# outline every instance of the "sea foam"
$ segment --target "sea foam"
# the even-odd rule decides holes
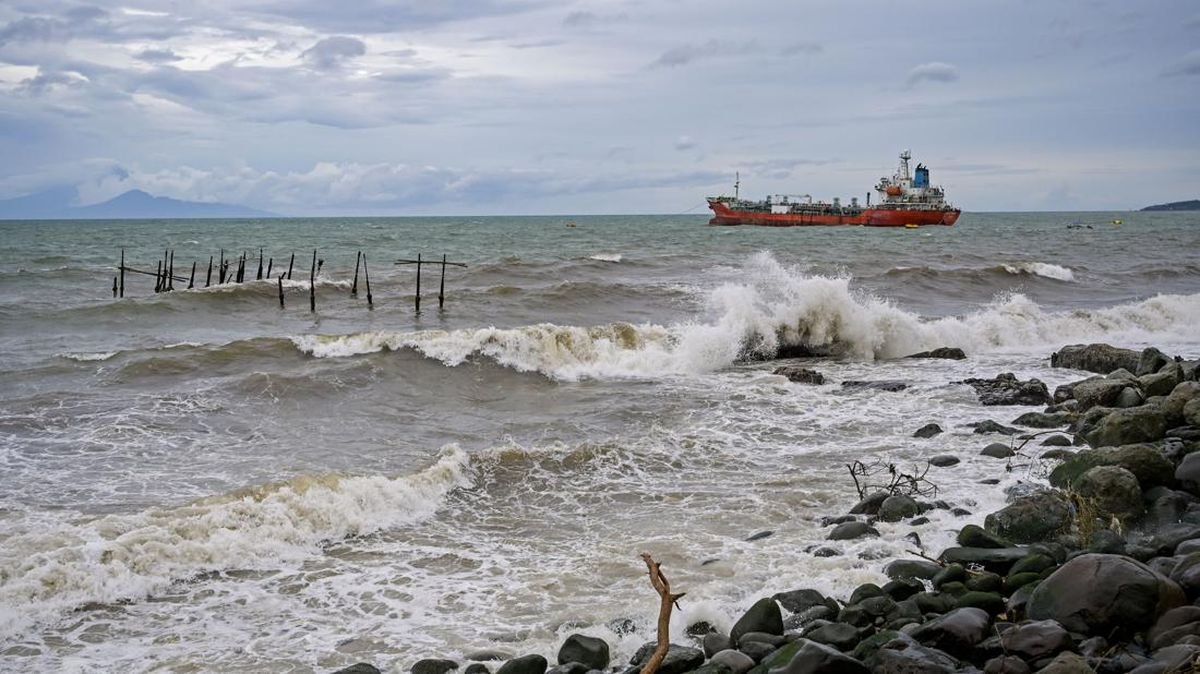
[[[928,320],[873,295],[851,288],[851,278],[811,275],[783,266],[767,253],[752,256],[739,281],[726,283],[708,292],[703,313],[691,321],[670,326],[620,323],[589,327],[542,324],[513,328],[492,328],[444,331],[354,333],[347,335],[305,335],[291,338],[297,349],[319,358],[344,357],[389,350],[410,349],[454,367],[478,355],[519,371],[540,373],[560,381],[587,378],[649,378],[710,372],[747,358],[772,356],[781,346],[831,347],[845,357],[867,361],[897,357],[941,346],[958,346],[969,353],[1055,349],[1067,343],[1100,340],[1142,343],[1186,338],[1196,320],[1200,320],[1200,295],[1162,295],[1141,301],[1097,310],[1060,312],[1046,311],[1024,294],[1001,295],[980,310],[966,315]]]

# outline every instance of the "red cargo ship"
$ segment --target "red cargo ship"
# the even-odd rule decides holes
[[[874,189],[880,194],[877,205],[872,206],[869,192],[866,205],[861,205],[855,196],[847,206],[835,197],[832,203],[813,202],[811,196],[775,195],[761,201],[741,200],[738,195],[740,179],[735,184],[735,196],[708,197],[708,204],[714,215],[709,223],[713,225],[803,226],[848,225],[911,227],[926,225],[953,225],[962,212],[945,201],[943,188],[930,185],[928,168],[919,163],[911,174],[909,168],[910,151],[900,153],[899,169],[891,178],[882,177]]]

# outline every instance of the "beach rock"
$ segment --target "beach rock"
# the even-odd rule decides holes
[[[1086,434],[1085,438],[1092,447],[1119,446],[1123,445],[1156,441],[1162,439],[1167,429],[1165,417],[1159,407],[1154,405],[1142,405],[1137,407],[1114,410],[1105,415],[1091,432]]]
[[[1152,347],[1148,347],[1141,352],[1136,369],[1132,370],[1137,376],[1141,376],[1157,372],[1167,365],[1172,363],[1172,359],[1164,354],[1156,348]]]
[[[1064,435],[1052,435],[1042,441],[1041,446],[1061,447],[1069,447],[1073,444],[1070,438]],[[1046,458],[1044,454],[1042,458]]]
[[[783,608],[791,613],[799,613],[815,606],[828,606],[837,611],[837,605],[835,601],[826,597],[817,590],[807,588],[778,593],[772,596],[773,600],[777,601]]]
[[[980,453],[980,455],[989,457],[1002,459],[1009,458],[1015,455],[1015,451],[1008,445],[1001,443],[989,443]]]
[[[1136,388],[1125,386],[1121,391],[1113,405],[1115,407],[1120,409],[1136,407],[1142,405],[1145,401],[1144,397]]]
[[[747,641],[743,638],[742,642],[738,646],[738,651],[744,654],[755,662],[759,662],[767,656],[776,651],[777,647],[765,642],[755,641]]]
[[[1095,670],[1087,663],[1086,659],[1077,654],[1069,652],[1064,652],[1055,657],[1049,664],[1037,671],[1038,674],[1095,674]]]
[[[1182,410],[1182,414],[1184,422],[1192,427],[1200,426],[1200,399],[1193,399],[1186,402]]]
[[[1017,435],[1021,433],[1020,429],[1004,426],[992,420],[984,420],[967,424],[967,426],[973,428],[975,434],[980,434],[997,433],[1007,435]]]
[[[1083,370],[1100,374],[1106,374],[1122,368],[1132,371],[1138,370],[1141,353],[1128,349],[1123,349],[1104,344],[1098,343],[1087,345],[1074,345],[1066,346],[1051,355],[1051,367]]]
[[[667,654],[657,671],[663,674],[681,674],[692,671],[704,663],[705,657],[703,652],[697,649],[671,643],[669,646]],[[639,668],[643,667],[651,658],[658,645],[654,642],[648,642],[640,647],[631,659],[630,664]]]
[[[815,385],[821,385],[825,383],[825,377],[820,373],[811,369],[788,365],[776,368],[772,374],[784,376],[790,381],[800,383]]]
[[[591,669],[603,670],[608,667],[610,659],[609,645],[602,639],[579,634],[571,634],[564,642],[557,655],[557,662],[561,665],[570,662],[580,663]]]
[[[987,406],[1012,405],[1047,405],[1054,402],[1043,382],[1032,378],[1022,383],[1013,373],[1003,373],[992,379],[971,378],[958,382],[972,386],[975,390],[981,404]]]
[[[1157,640],[1163,635],[1177,628],[1191,624],[1200,624],[1200,606],[1189,605],[1174,608],[1165,612],[1148,632],[1147,637],[1152,643]]]
[[[1060,461],[1065,460],[1074,455],[1074,452],[1061,448],[1057,448],[1043,452],[1040,457],[1043,460],[1049,460]]]
[[[768,634],[783,635],[782,615],[779,605],[773,598],[762,598],[757,601],[734,625],[730,631],[730,637],[736,645],[742,635],[751,632],[763,632]]]
[[[546,674],[587,674],[591,671],[595,671],[580,663],[576,662],[570,662],[565,664],[557,665],[546,670]]]
[[[1138,377],[1137,382],[1142,394],[1147,398],[1155,396],[1166,396],[1173,392],[1174,388],[1183,381],[1181,369],[1176,366],[1165,368],[1159,372]]]
[[[853,625],[841,622],[836,622],[821,626],[804,634],[805,638],[823,644],[834,647],[843,652],[852,650],[860,639],[859,629]]]
[[[1063,412],[1056,413],[1032,412],[1028,412],[1017,417],[1012,423],[1018,425],[1028,427],[1045,429],[1058,428],[1068,425],[1072,420],[1074,415]]]
[[[930,561],[922,560],[897,559],[887,564],[884,569],[884,574],[889,578],[894,580],[905,579],[917,579],[926,580],[931,579],[943,568],[938,564]]]
[[[768,674],[816,674],[820,673],[839,674],[868,674],[869,670],[863,663],[828,646],[804,639],[796,643],[801,643],[798,651],[787,663],[782,666],[768,670]]]
[[[914,432],[913,437],[922,438],[931,438],[943,432],[943,430],[937,423],[928,423]]]
[[[888,522],[896,522],[906,518],[916,516],[919,512],[919,507],[915,500],[910,497],[905,495],[898,494],[890,496],[884,500],[878,512],[878,516],[881,521]]]
[[[1200,452],[1194,452],[1185,456],[1174,472],[1174,477],[1182,488],[1194,495],[1200,495]]]
[[[900,674],[950,674],[961,671],[957,660],[946,652],[925,646],[915,640],[901,637],[887,642],[876,651],[873,658],[873,671]]]
[[[445,674],[459,667],[458,663],[454,661],[445,659],[422,659],[414,663],[410,669],[411,674]]]
[[[1176,386],[1164,399],[1159,406],[1170,425],[1174,426],[1183,423],[1183,409],[1189,401],[1200,398],[1200,382],[1192,381],[1185,381]]]
[[[879,531],[864,522],[858,522],[856,521],[843,523],[836,526],[827,537],[828,540],[851,540],[867,536],[879,537]]]
[[[952,455],[947,454],[943,455],[938,455],[928,460],[930,464],[937,467],[948,467],[956,465],[962,461],[959,457]]]
[[[633,634],[637,628],[636,622],[629,618],[618,618],[609,621],[606,626],[618,636],[623,636]]]
[[[984,674],[1030,674],[1031,670],[1027,664],[1020,658],[1016,656],[998,656],[987,661],[984,666]]]
[[[1142,492],[1137,479],[1131,472],[1118,466],[1097,466],[1086,471],[1075,483],[1075,492],[1091,501],[1103,517],[1114,516],[1123,521],[1137,517],[1143,513]]]
[[[920,581],[911,578],[903,579],[891,580],[882,587],[883,591],[896,602],[900,602],[910,597],[915,594],[924,590],[924,586]]]
[[[1036,573],[1040,573],[1058,566],[1058,562],[1051,556],[1042,552],[1034,552],[1015,562],[1010,571],[1012,575],[1031,572]]]
[[[1180,644],[1162,648],[1153,652],[1151,657],[1155,663],[1163,664],[1162,673],[1167,674],[1181,674],[1190,670],[1186,666],[1200,656],[1200,646]]]
[[[1072,648],[1074,642],[1065,628],[1053,619],[1028,622],[1009,629],[1001,634],[1001,644],[1005,651],[1014,653],[1028,660],[1038,660]]]
[[[922,644],[929,645],[958,657],[969,657],[974,649],[987,635],[990,619],[987,612],[979,608],[967,607],[955,609],[915,628],[910,635]]]
[[[720,651],[733,649],[734,645],[731,639],[726,635],[716,632],[711,632],[703,636],[701,643],[702,649],[706,657],[710,657]]]
[[[962,349],[954,347],[940,347],[935,349],[916,353],[906,356],[906,358],[945,359],[953,359],[958,360],[965,359],[966,355]]]
[[[491,674],[491,671],[488,666],[480,662],[471,662],[463,670],[464,674]]]
[[[861,500],[850,510],[850,514],[855,515],[861,514],[872,515],[877,514],[884,501],[890,496],[890,492],[878,491],[868,495]],[[842,522],[834,522],[839,524]]]
[[[985,529],[1003,539],[1018,543],[1034,543],[1049,539],[1059,532],[1067,529],[1071,521],[1071,510],[1069,502],[1061,493],[1053,491],[1040,491],[1017,499],[1000,510],[988,515],[985,519]]]
[[[1022,548],[979,548],[953,547],[944,550],[940,556],[941,561],[950,564],[956,563],[965,566],[978,565],[989,571],[1001,574],[1006,574],[1015,562],[1023,558],[1029,552]]]
[[[1183,593],[1175,583],[1155,572],[1145,565],[1130,558],[1117,555],[1088,553],[1071,559],[1039,584],[1030,599],[1027,609],[1028,616],[1035,620],[1055,620],[1069,631],[1087,634],[1133,633],[1152,625],[1163,612],[1184,603]]]
[[[962,528],[956,538],[957,545],[964,547],[985,548],[1002,548],[1011,547],[1011,543],[1000,538],[988,532],[977,525],[969,524]]]
[[[998,615],[1004,612],[1006,605],[1005,599],[999,594],[995,592],[972,591],[968,591],[957,596],[956,601],[957,606],[961,608],[969,607],[983,610],[990,615]]]
[[[1084,450],[1065,460],[1052,471],[1048,479],[1052,486],[1064,488],[1071,487],[1082,474],[1093,467],[1102,465],[1119,466],[1131,472],[1137,479],[1143,490],[1160,485],[1171,484],[1175,468],[1156,446],[1143,443]]]
[[[781,635],[777,635],[761,632],[749,632],[742,635],[739,641],[739,647],[747,644],[753,642],[763,643],[771,646],[776,649],[787,643],[787,638]]]
[[[841,383],[842,388],[849,391],[874,390],[889,392],[899,392],[908,388],[908,384],[904,382],[892,380],[876,381],[868,381],[848,380]]]
[[[545,657],[538,654],[530,654],[507,660],[496,672],[496,674],[546,674],[548,662]]]
[[[1170,579],[1179,585],[1188,597],[1194,598],[1200,596],[1200,553],[1193,553],[1186,556],[1176,564],[1170,575]]]
[[[710,662],[719,664],[727,667],[732,674],[743,674],[753,668],[757,662],[749,656],[739,651],[731,649],[727,649],[711,655]]]
[[[338,670],[331,674],[382,674],[381,670],[380,670],[370,663],[360,662]]]
[[[1077,412],[1087,411],[1095,407],[1113,407],[1122,391],[1129,386],[1124,380],[1102,377],[1093,377],[1056,388],[1055,397],[1063,396],[1067,399],[1073,399],[1077,401]]]

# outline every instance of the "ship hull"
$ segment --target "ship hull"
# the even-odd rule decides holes
[[[938,225],[951,226],[956,222],[961,212],[957,209],[935,210],[930,209],[868,208],[854,214],[824,213],[773,213],[757,211],[745,211],[732,209],[722,201],[708,201],[714,215],[710,221],[711,225],[744,225],[781,227],[854,225],[884,227],[904,227],[910,225]]]

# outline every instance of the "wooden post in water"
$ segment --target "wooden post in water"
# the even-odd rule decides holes
[[[220,258],[218,270],[219,277],[218,278],[218,284],[220,285],[225,283],[225,274],[226,270],[225,261],[223,253],[223,249],[220,249]]]
[[[284,276],[282,273],[278,278],[278,293],[280,308],[283,309],[285,308],[284,300],[284,296],[283,281]]]
[[[157,293],[161,292],[162,288],[162,262],[157,260],[156,267],[156,271],[155,275],[156,279],[155,289],[154,292]]]
[[[441,268],[441,278],[438,297],[439,301],[439,309],[444,308],[444,286],[446,266],[446,256],[444,253]]]
[[[260,257],[258,265],[256,280],[263,280],[263,263],[264,259],[263,254],[263,250],[264,249],[260,248]]]
[[[124,294],[125,264],[125,252],[123,247],[121,253],[121,261],[119,273],[120,277],[119,297],[123,298]]]
[[[421,254],[418,252],[417,261],[416,292],[415,295],[415,310],[418,314],[420,310],[420,289],[421,269],[422,265],[421,260]]]
[[[210,287],[212,274],[213,256],[210,255],[210,259],[208,265],[208,269],[205,284],[205,288]]]
[[[315,286],[316,264],[316,258],[317,252],[314,248],[312,265],[310,273],[310,311],[315,313]]]
[[[239,263],[237,273],[237,283],[242,284],[245,278],[245,269],[246,253],[244,250],[239,259]]]
[[[117,298],[118,288],[118,277],[114,275],[112,290],[113,298]]]
[[[191,271],[191,275],[189,279],[188,289],[194,289],[194,283],[196,267],[196,261],[193,261],[192,269]]]
[[[167,290],[172,291],[174,290],[173,280],[174,282],[173,263],[174,252],[173,249],[170,252],[169,264],[167,276],[168,280],[167,286]]]
[[[367,267],[367,263],[365,255],[360,253],[362,259],[362,263],[367,296],[368,305],[369,309],[373,309],[373,300],[369,280],[369,272]]]
[[[268,258],[268,262],[266,274],[267,279],[271,278],[272,274],[271,274],[273,266],[273,258]]]
[[[362,257],[362,252],[358,251],[356,255],[356,264],[353,282],[350,297],[357,297],[358,287],[359,264]]]
[[[292,273],[294,261],[294,251],[291,255],[287,275],[287,279],[290,280],[292,279]]]

